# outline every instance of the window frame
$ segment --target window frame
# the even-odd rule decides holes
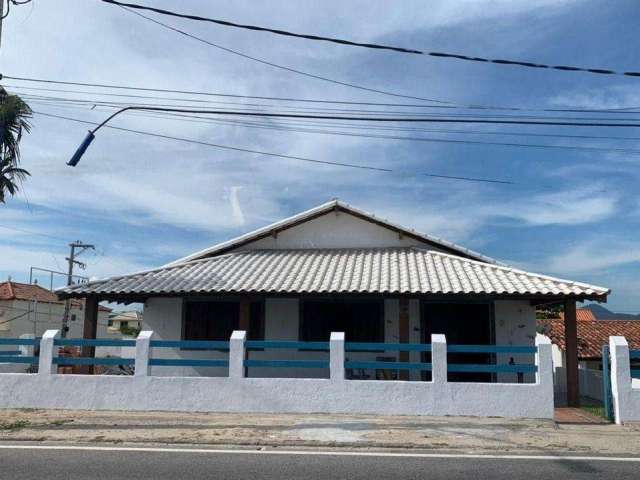
[[[185,338],[187,319],[187,311],[189,303],[233,303],[238,305],[238,311],[237,324],[239,329],[240,313],[240,298],[218,297],[183,297],[182,301],[181,318],[181,326],[180,341],[189,341]],[[259,336],[263,341],[266,329],[266,307],[264,298],[253,298],[249,299],[250,305],[250,310],[249,326],[251,326],[252,318],[251,313],[253,304],[259,303],[258,311],[260,312],[261,318],[260,331]],[[181,347],[180,350],[191,351],[209,350],[208,349],[185,347]],[[256,340],[259,339],[250,337],[251,327],[247,333],[247,339]],[[211,349],[218,351],[226,351],[226,349]],[[204,339],[204,341],[209,341]]]
[[[304,314],[305,304],[309,302],[319,302],[334,303],[351,304],[366,303],[377,304],[379,312],[379,329],[380,341],[368,341],[365,343],[385,343],[386,339],[385,298],[370,298],[348,297],[344,298],[328,297],[299,297],[298,327],[298,341],[302,342],[311,341],[326,341],[324,340],[306,340],[303,338],[305,321]],[[345,338],[345,342],[352,341]],[[371,350],[377,352],[382,350]],[[325,339],[328,343],[329,338]],[[346,337],[346,332],[344,332]]]

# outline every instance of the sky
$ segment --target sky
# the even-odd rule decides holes
[[[33,129],[22,141],[22,166],[32,173],[22,193],[0,208],[0,277],[28,282],[30,266],[65,271],[69,241],[81,240],[97,247],[80,258],[88,265],[83,274],[94,279],[154,267],[335,198],[417,230],[449,240],[523,269],[612,288],[608,309],[640,313],[640,211],[638,153],[414,141],[259,128],[134,113],[117,117],[110,125],[279,154],[394,169],[390,172],[366,171],[227,150],[109,129],[102,129],[76,169],[64,165],[86,133],[88,125],[42,116],[42,112],[95,122],[103,120],[114,109],[56,103],[30,97]],[[139,0],[145,4],[201,15],[301,32],[445,52],[621,70],[640,70],[639,15],[636,1],[525,0],[399,2],[341,1],[195,1]],[[35,1],[12,9],[1,30],[0,73],[11,76],[231,94],[383,103],[430,104],[329,83],[265,65],[177,34],[122,9],[96,0]],[[570,106],[595,109],[640,106],[640,79],[494,65],[342,46],[147,14],[151,17],[217,44],[269,62],[368,88],[465,105],[516,106],[535,110]],[[640,129],[428,124],[408,127],[468,133],[378,130],[368,133],[438,139],[640,150]],[[6,79],[1,82],[9,90],[22,94],[106,100],[90,88],[48,85]],[[513,185],[457,181],[423,176],[421,172],[510,180]],[[637,137],[621,140],[507,135],[503,132]],[[587,118],[630,118],[634,115],[585,113]],[[89,94],[36,91],[25,87],[69,89]],[[151,95],[188,99],[213,97],[145,93]],[[395,106],[388,110],[414,113],[425,109]],[[560,113],[529,112],[533,115],[564,116]],[[278,109],[302,105],[279,103]],[[247,103],[275,103],[248,99]]]

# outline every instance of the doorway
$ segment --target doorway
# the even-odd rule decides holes
[[[431,343],[431,334],[444,334],[448,345],[490,345],[494,343],[494,325],[493,304],[489,302],[481,302],[477,303],[467,302],[450,303],[423,301],[421,305],[421,327],[422,343]],[[448,364],[493,364],[493,354],[479,353],[448,353],[447,358]],[[448,372],[448,381],[457,382],[492,382],[492,373],[475,372]]]

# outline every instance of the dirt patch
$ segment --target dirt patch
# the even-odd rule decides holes
[[[126,443],[161,443],[265,446],[334,446],[378,448],[407,448],[515,452],[626,454],[640,455],[640,425],[582,424],[557,424],[551,421],[499,419],[494,418],[342,415],[310,414],[306,415],[223,414],[209,413],[130,412],[39,410],[0,410],[0,434],[0,441],[43,441],[76,443],[95,442]]]

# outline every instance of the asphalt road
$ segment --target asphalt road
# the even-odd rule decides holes
[[[351,480],[394,479],[510,479],[563,480],[601,478],[623,479],[640,478],[640,463],[594,459],[568,459],[490,458],[470,458],[462,456],[440,457],[427,456],[421,457],[375,455],[338,455],[282,453],[278,454],[225,452],[163,451],[15,449],[0,444],[0,478],[15,480],[31,479],[64,480],[83,479],[128,480],[149,479],[157,480],[200,479],[270,479],[277,480],[299,478],[307,480],[345,478]]]

